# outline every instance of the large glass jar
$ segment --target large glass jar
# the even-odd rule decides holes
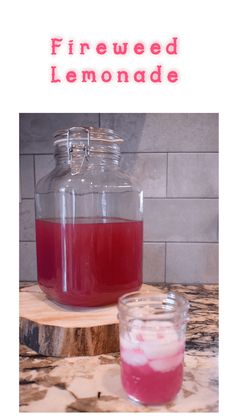
[[[36,233],[37,255],[38,281],[40,287],[50,299],[62,304],[72,306],[97,306],[110,304],[116,302],[119,296],[127,292],[138,290],[142,284],[143,194],[136,182],[119,169],[120,150],[119,143],[123,141],[112,130],[97,128],[75,127],[68,129],[57,131],[54,136],[55,155],[56,165],[54,170],[40,180],[36,187]]]

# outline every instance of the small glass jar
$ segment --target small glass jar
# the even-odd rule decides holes
[[[124,388],[130,399],[134,400],[146,405],[157,405],[166,403],[174,399],[181,387],[183,378],[183,367],[186,325],[189,305],[185,298],[173,292],[149,292],[145,293],[139,292],[134,292],[121,297],[118,304],[120,328],[121,379]]]
[[[77,127],[58,131],[54,135],[55,156],[56,164],[54,170],[40,180],[36,187],[36,234],[38,281],[40,287],[51,300],[65,305],[86,307],[106,305],[116,302],[122,294],[139,289],[142,283],[143,200],[143,194],[139,185],[119,168],[120,152],[119,145],[123,140],[111,130],[98,128]]]

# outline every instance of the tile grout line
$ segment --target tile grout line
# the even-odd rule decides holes
[[[167,262],[166,264],[167,260],[167,242],[165,242],[165,270],[164,279],[164,283],[166,283],[166,278],[167,266]]]
[[[21,240],[18,242],[23,243],[34,243],[37,241],[35,240]]]
[[[166,199],[168,196],[168,163],[169,163],[168,161],[169,157],[169,153],[167,151],[166,160]]]
[[[137,151],[133,150],[135,151],[121,151],[121,154],[214,154],[218,155],[220,153],[217,151],[169,151],[165,150],[161,151],[151,151],[153,150],[147,151]],[[26,153],[22,152],[21,151],[20,156],[29,155],[35,155],[33,156],[40,155],[53,155],[53,152],[34,152]],[[101,120],[99,117],[99,127],[101,127],[100,124],[101,124]]]
[[[36,183],[36,166],[35,155],[33,155],[33,163],[34,179],[34,193],[35,195]],[[34,198],[34,229],[35,229],[36,215],[36,202]],[[36,231],[35,231],[35,235],[36,235]],[[36,241],[31,241],[34,242]]]
[[[36,177],[35,162],[35,153],[33,156],[33,165],[34,179],[34,188],[35,190],[36,182]]]
[[[206,244],[219,244],[219,242],[217,241],[143,241],[144,244],[179,244],[201,244],[199,245]],[[35,242],[35,240],[20,240],[20,242]]]
[[[162,241],[156,240],[157,241],[151,240],[152,241],[144,240],[144,244],[166,244],[164,243],[171,244],[219,244],[219,241],[168,241],[160,240]]]
[[[190,196],[192,197],[186,196],[179,196],[174,197],[170,196],[162,197],[157,197],[145,196],[144,199],[147,200],[217,200],[219,199],[218,195],[217,197],[195,196]]]
[[[39,156],[37,155],[42,156],[52,156],[55,154],[52,152],[48,152],[42,153],[44,152],[39,152],[35,153],[31,152],[32,153],[20,153],[20,156]]]
[[[146,151],[138,151],[132,150],[134,151],[122,151],[122,154],[127,154],[131,153],[138,154],[167,154],[165,153],[174,154],[210,154],[214,154],[218,155],[219,153],[219,151],[176,151],[164,150],[154,151],[150,150]]]
[[[144,200],[216,200],[216,201],[220,198],[216,197],[201,197],[198,196],[194,197],[144,197]],[[25,197],[21,199],[24,200],[30,200],[35,198],[31,197],[33,198],[29,198]]]

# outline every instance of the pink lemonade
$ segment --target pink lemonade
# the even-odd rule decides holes
[[[48,298],[65,305],[76,306],[98,306],[110,304],[116,302],[119,296],[127,292],[139,289],[142,282],[142,257],[143,223],[139,221],[133,221],[117,218],[77,218],[72,223],[69,219],[64,224],[56,220],[44,219],[36,220],[37,261],[39,286],[47,294]]]
[[[130,398],[145,404],[154,405],[163,404],[173,400],[181,388],[183,375],[184,340],[179,339],[178,335],[172,323],[165,321],[161,322],[155,321],[148,321],[134,320],[131,326],[131,331],[127,332],[120,336],[121,364],[121,376],[123,387]]]

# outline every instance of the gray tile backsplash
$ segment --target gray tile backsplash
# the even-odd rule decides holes
[[[177,241],[181,242],[185,241],[208,242],[217,242],[217,236],[218,208],[218,203],[217,199],[146,199],[144,209],[144,237],[145,241],[163,241],[168,242]]]
[[[159,154],[151,153],[128,153],[122,155],[121,161],[121,165],[122,169],[134,177],[143,188],[145,197],[166,197],[166,161],[167,157],[165,153],[157,153]]]
[[[143,254],[143,276],[145,283],[157,283],[165,281],[165,243],[144,243]]]
[[[36,246],[35,242],[20,242],[20,280],[25,281],[36,281],[37,279],[36,257]]]
[[[52,113],[34,113],[30,114],[20,114],[20,154],[37,154],[41,153],[44,154],[53,153],[53,134],[56,130],[76,126],[99,126],[99,114],[78,114],[60,113],[56,114]]]
[[[20,158],[20,191],[21,199],[24,198],[34,198],[34,159],[33,155],[21,155]]]
[[[20,205],[20,240],[23,241],[35,241],[35,214],[34,199],[22,199]]]
[[[101,114],[101,127],[109,127],[115,130],[127,140],[122,147],[123,151],[136,152],[200,152],[211,152],[218,151],[218,114],[183,114],[169,114],[165,113],[161,114],[132,114]]]
[[[172,283],[215,283],[218,279],[218,245],[213,243],[167,243],[166,266],[166,281]]]
[[[172,197],[218,197],[218,153],[169,153],[168,158],[168,183],[167,196]]]
[[[43,177],[47,175],[49,172],[53,170],[55,166],[55,162],[54,157],[53,155],[35,155],[35,175],[36,183]]]
[[[145,283],[171,282],[184,283],[209,283],[218,281],[218,118],[218,114],[101,114],[20,114],[20,190],[21,194],[20,213],[20,280],[34,281],[37,277],[36,266],[34,211],[34,184],[54,168],[52,133],[58,129],[81,125],[88,126],[99,126],[114,129],[126,140],[121,148],[122,152],[121,165],[122,169],[133,175],[142,186],[144,191],[144,241],[143,273]]]

